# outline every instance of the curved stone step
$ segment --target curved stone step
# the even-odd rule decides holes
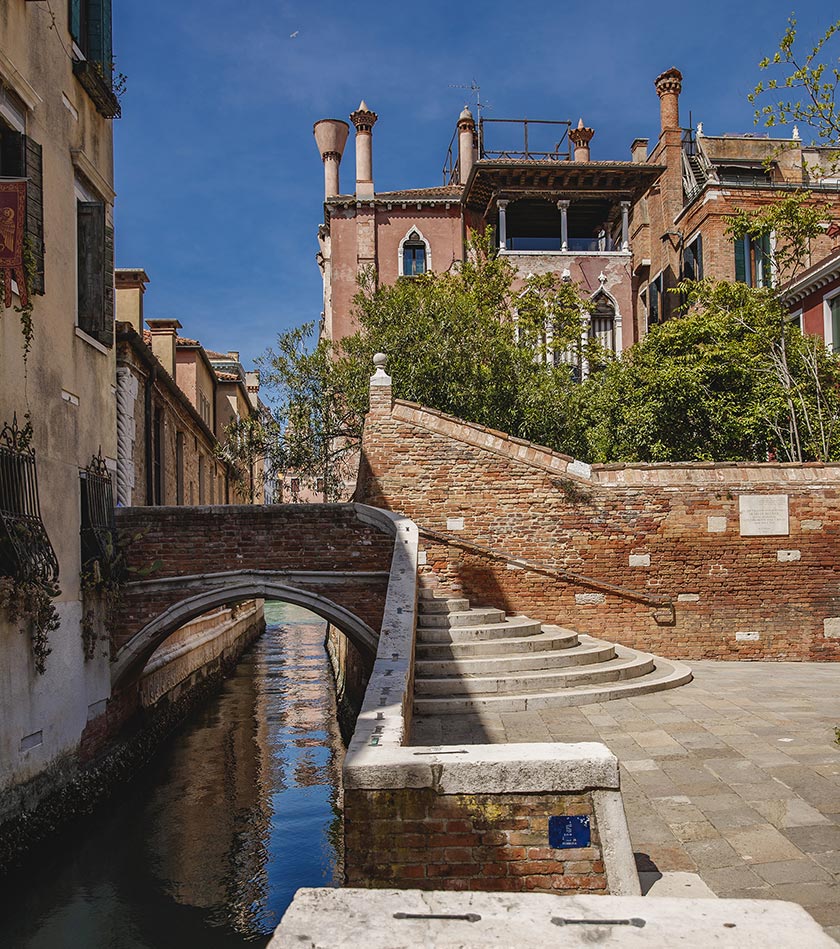
[[[653,672],[655,665],[652,655],[634,653],[586,666],[525,672],[502,676],[423,678],[415,678],[415,696],[438,695],[452,697],[484,695],[508,695],[569,688],[582,685],[593,685],[640,677]]]
[[[542,630],[541,623],[524,616],[508,617],[504,622],[486,623],[480,625],[446,628],[417,626],[417,642],[422,643],[445,643],[468,642],[495,639],[515,638],[539,634]]]
[[[655,658],[656,668],[648,675],[623,681],[584,686],[547,692],[539,692],[509,695],[439,697],[422,696],[415,699],[414,710],[416,716],[433,716],[474,712],[482,710],[494,713],[578,706],[588,704],[605,702],[678,687],[691,681],[692,676],[690,668],[685,663]]]
[[[465,658],[497,657],[572,649],[581,643],[578,634],[571,630],[542,626],[542,632],[532,635],[467,642],[416,642],[416,660],[453,660]]]
[[[609,661],[615,657],[615,645],[598,641],[555,651],[526,652],[478,658],[460,657],[451,657],[436,659],[417,658],[415,668],[416,678],[473,677],[514,674],[526,671],[547,671],[556,669],[596,664]]]
[[[493,624],[505,622],[505,614],[502,610],[488,607],[482,607],[444,613],[437,613],[423,614],[418,619],[418,624],[424,628],[443,628],[470,627],[485,624]]]
[[[448,613],[462,611],[466,611],[470,609],[470,603],[468,599],[462,598],[433,598],[418,598],[418,608],[420,614],[429,614]]]

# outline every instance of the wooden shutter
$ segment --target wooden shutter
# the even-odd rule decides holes
[[[80,48],[84,49],[81,24],[82,20],[82,0],[70,0],[69,5],[69,30],[73,39]]]
[[[115,311],[115,298],[114,275],[115,260],[114,239],[114,228],[106,225],[105,232],[103,263],[104,304],[102,334],[99,341],[110,348],[113,344]]]
[[[86,53],[88,59],[99,64],[103,67],[103,78],[110,84],[112,64],[111,13],[111,0],[88,0],[88,20],[87,37],[88,45]]]
[[[764,234],[759,239],[757,251],[761,255],[762,269],[762,278],[761,285],[764,287],[772,287],[772,264],[770,234]]]
[[[702,239],[702,235],[698,235],[693,244],[694,252],[694,260],[695,280],[703,280],[703,260]]]
[[[747,283],[747,264],[745,250],[745,243],[744,239],[735,239],[735,279],[739,282]]]
[[[35,267],[30,290],[34,293],[45,294],[45,280],[44,276],[45,262],[44,220],[43,211],[43,170],[42,147],[27,136],[24,140],[23,156],[25,165],[24,171],[27,178],[27,191],[25,233],[29,252],[33,255]]]
[[[105,304],[104,280],[105,268],[105,204],[100,202],[77,202],[78,306],[78,326],[85,332],[97,339],[103,337]]]

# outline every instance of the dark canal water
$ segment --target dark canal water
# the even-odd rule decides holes
[[[266,605],[267,632],[245,655],[218,695],[184,724],[136,780],[90,817],[47,847],[0,889],[0,945],[3,949],[130,948],[263,946],[299,886],[340,885],[340,817],[338,807],[342,745],[337,726],[333,681],[323,645],[324,624],[310,613],[285,604]]]

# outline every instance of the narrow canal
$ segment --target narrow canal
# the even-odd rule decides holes
[[[96,813],[42,849],[11,879],[5,880],[0,895],[0,947],[34,949],[127,949],[200,946],[204,948],[264,945],[298,886],[340,885],[340,773],[343,748],[336,721],[334,685],[324,646],[325,624],[310,613],[288,604],[266,603],[267,633],[248,650],[218,695],[181,726],[142,773]]]

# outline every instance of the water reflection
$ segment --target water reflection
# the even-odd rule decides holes
[[[248,652],[219,695],[186,723],[134,783],[85,822],[34,855],[28,866],[4,883],[0,897],[0,945],[44,949],[84,946],[133,949],[178,946],[221,947],[264,944],[298,887],[340,884],[340,827],[338,804],[342,748],[336,720],[334,690],[323,645],[324,623],[298,607],[266,603],[267,634]]]

